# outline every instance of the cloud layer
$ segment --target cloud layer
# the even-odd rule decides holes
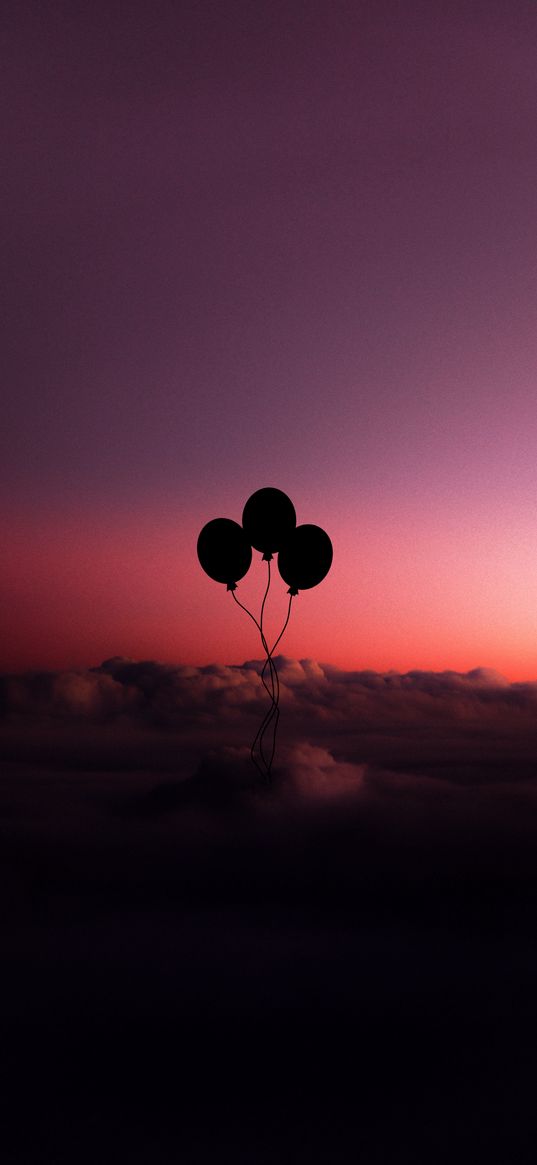
[[[511,684],[491,672],[387,674],[342,672],[308,661],[280,660],[282,731],[273,784],[263,788],[249,758],[249,745],[267,705],[257,666],[189,668],[115,659],[91,670],[6,677],[2,681],[0,813],[0,909],[6,919],[4,1021],[15,1025],[11,1049],[22,1050],[24,1080],[35,1057],[25,1053],[19,1029],[33,1033],[47,1022],[42,1078],[51,1082],[42,1104],[46,1119],[61,1095],[61,1135],[73,1070],[85,1056],[91,1084],[110,1068],[107,1090],[115,1105],[119,1079],[129,1100],[139,1084],[135,1052],[154,1074],[160,1058],[155,1032],[185,1068],[180,1087],[161,1070],[150,1101],[152,1129],[187,1095],[180,1132],[191,1118],[191,1143],[208,1123],[206,1094],[199,1086],[222,1048],[210,1093],[227,1113],[239,1095],[241,1127],[262,1094],[273,1102],[275,1084],[289,1071],[287,1112],[297,1105],[298,1084],[305,1081],[292,1160],[300,1158],[313,1107],[325,1112],[331,1094],[330,1135],[360,1103],[359,1124],[370,1131],[376,1162],[380,1128],[383,1160],[400,1159],[401,1113],[411,1113],[403,1139],[414,1151],[428,1088],[443,1131],[468,1096],[468,1122],[478,1112],[509,1109],[509,1138],[522,1102],[533,1112],[523,1033],[535,1012],[536,750],[536,686]],[[66,1033],[65,1071],[50,1077],[50,1049],[58,1045],[58,1016]],[[353,1068],[334,1074],[347,1040]],[[238,1089],[228,1049],[245,1064]],[[446,1065],[431,1079],[440,1043]],[[233,1160],[260,1160],[256,1145]],[[334,1154],[332,1140],[323,1160],[349,1160]],[[419,1159],[441,1161],[435,1146]],[[189,1115],[201,1095],[202,1115]],[[273,1158],[281,1158],[281,1135]]]
[[[277,884],[286,899],[313,887],[322,900],[329,882],[338,901],[358,893],[364,910],[364,883],[374,886],[375,910],[385,898],[384,883],[390,872],[387,901],[400,903],[401,886],[413,885],[413,900],[428,911],[430,879],[452,878],[482,885],[482,879],[531,885],[537,808],[537,684],[511,684],[497,674],[480,668],[465,674],[344,672],[309,660],[297,661],[279,658],[282,728],[271,786],[263,785],[250,760],[249,745],[268,706],[256,660],[237,666],[184,667],[114,658],[90,670],[5,676],[1,682],[0,754],[7,777],[1,790],[6,847],[17,828],[32,857],[39,839],[97,847],[106,885],[124,847],[136,852],[166,879],[199,885],[200,891],[243,896],[246,869],[252,895],[272,895]],[[132,873],[138,894],[138,861]],[[71,877],[78,859],[69,857]]]
[[[510,683],[490,669],[476,669],[467,673],[414,671],[406,674],[344,671],[309,660],[295,661],[280,656],[281,713],[278,761],[280,772],[291,766],[302,788],[309,786],[305,771],[318,773],[313,785],[327,792],[361,786],[370,767],[468,786],[533,782],[537,755],[537,683]],[[184,777],[209,754],[228,754],[248,747],[266,710],[268,700],[259,678],[259,663],[251,660],[240,666],[213,665],[196,668],[114,658],[93,669],[8,676],[0,678],[1,744],[4,755],[13,759],[103,767],[174,770]]]

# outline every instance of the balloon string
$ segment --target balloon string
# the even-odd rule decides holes
[[[284,625],[273,646],[269,649],[262,631],[262,640],[267,656],[262,669],[261,678],[266,689],[265,676],[267,664],[271,670],[271,683],[273,694],[271,707],[258,731],[252,747],[259,741],[259,750],[266,769],[267,776],[270,780],[272,766],[276,749],[277,733],[280,715],[279,708],[280,690],[279,675],[273,658],[274,652],[284,633],[289,621],[293,596],[290,596],[287,614]],[[270,758],[268,762],[264,754],[263,745],[264,737],[269,728],[272,719],[273,721],[272,744]],[[270,578],[270,563],[269,565],[269,580]]]
[[[267,714],[258,734],[260,754],[267,771],[267,775],[270,780],[272,764],[274,759],[276,742],[276,736],[279,719],[279,699],[280,693],[278,673],[272,657],[273,652],[269,651],[263,629],[264,610],[271,583],[271,561],[267,559],[267,566],[268,570],[267,585],[262,603],[260,620],[261,638],[267,657],[263,665],[261,676],[263,683],[267,664],[269,665],[272,700],[272,706]],[[264,738],[269,729],[272,720],[273,724],[273,736],[270,760],[267,762],[264,752]]]
[[[260,623],[255,617],[237,598],[234,591],[230,591],[235,602],[250,618],[254,623],[259,631],[266,658],[261,673],[261,679],[264,687],[271,699],[271,707],[266,714],[251,746],[251,758],[257,770],[262,777],[270,780],[272,766],[275,754],[278,727],[280,714],[279,709],[280,687],[278,672],[273,659],[273,654],[283,635],[289,622],[291,611],[293,595],[290,596],[287,614],[282,630],[270,650],[263,630],[264,609],[271,583],[270,560],[268,560],[268,580],[262,603]],[[269,761],[266,759],[263,746],[264,738],[272,720],[274,720],[271,752]],[[259,741],[259,752],[264,769],[259,764],[254,751]],[[270,671],[270,688],[265,680],[265,676],[267,665]]]
[[[267,770],[267,775],[270,779],[272,766],[275,754],[278,728],[280,715],[279,708],[280,690],[279,675],[273,658],[274,652],[284,633],[289,622],[293,596],[291,595],[289,601],[287,615],[282,629],[271,649],[268,648],[264,634],[262,640],[267,656],[261,674],[263,682],[267,664],[271,669],[271,679],[273,690],[273,705],[267,714],[254,742],[254,748],[259,738],[261,756]],[[268,730],[272,718],[274,720],[272,745],[270,758],[268,762],[265,758],[262,747],[264,735]],[[269,565],[269,579],[270,577],[270,563]]]
[[[260,624],[253,614],[236,597],[234,590],[229,591],[235,602],[250,618],[254,623],[260,633],[262,644],[267,655],[267,659],[264,664],[261,676],[262,683],[270,698],[272,705],[274,705],[274,693],[273,680],[270,689],[265,679],[265,672],[269,654],[268,646]],[[273,714],[273,706],[267,714],[266,714],[260,727],[252,743],[250,751],[252,761],[263,780],[271,775],[261,747],[260,752],[261,758],[264,768],[259,765],[255,754],[255,750],[258,740],[265,730],[266,724]],[[268,585],[265,594],[265,599],[268,592]]]
[[[276,670],[272,661],[263,629],[263,622],[265,606],[271,584],[271,568],[270,559],[267,559],[268,572],[267,577],[267,583],[261,606],[260,621],[260,632],[262,645],[266,653],[267,658],[263,665],[261,676],[262,681],[266,687],[264,676],[267,660],[269,664],[271,707],[267,713],[255,739],[253,747],[259,740],[259,751],[269,779],[270,777],[270,765],[266,759],[263,746],[265,734],[273,717],[279,715],[275,698],[276,684],[275,674]]]
[[[255,749],[257,744],[264,769],[264,776],[270,780],[270,764],[267,760],[263,746],[265,734],[276,711],[275,688],[275,676],[276,670],[272,661],[263,628],[263,622],[264,610],[271,583],[270,561],[268,563],[268,579],[262,603],[260,621],[257,625],[260,632],[261,641],[267,657],[263,666],[261,677],[264,686],[271,699],[271,706],[265,716],[251,745],[251,756],[255,756]],[[270,689],[265,681],[265,672],[268,661],[270,669]]]
[[[271,656],[272,656],[286,629],[289,622],[291,612],[291,608],[294,595],[290,595],[287,614],[286,619],[284,625],[269,654]]]

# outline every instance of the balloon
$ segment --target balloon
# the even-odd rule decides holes
[[[295,594],[300,590],[309,589],[317,585],[326,577],[332,563],[333,551],[331,540],[324,530],[314,524],[304,524],[297,527],[278,554],[278,566],[280,574],[290,588],[290,593]]]
[[[252,551],[242,528],[238,523],[226,518],[218,518],[208,522],[200,532],[197,543],[198,558],[203,569],[214,581],[227,584],[227,590],[233,590],[237,581],[247,573],[252,559]]]
[[[276,488],[268,487],[256,491],[248,500],[244,508],[242,522],[244,531],[252,546],[263,553],[264,558],[270,560],[274,552],[278,551],[296,527],[296,514],[293,504],[286,494]]]

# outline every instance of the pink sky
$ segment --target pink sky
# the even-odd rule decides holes
[[[280,650],[291,656],[316,658],[345,668],[467,670],[477,665],[494,668],[513,680],[537,677],[537,620],[535,598],[537,551],[533,536],[533,514],[508,511],[488,516],[482,505],[466,506],[464,524],[460,523],[460,502],[438,508],[410,502],[393,508],[370,502],[357,521],[354,511],[325,504],[311,512],[296,499],[299,519],[317,521],[330,531],[334,546],[334,562],[330,574],[317,589],[299,594]],[[234,606],[224,587],[211,581],[200,569],[195,552],[198,527],[215,514],[182,515],[162,506],[162,512],[119,513],[65,514],[22,515],[1,527],[4,544],[11,547],[3,564],[2,667],[9,668],[95,665],[114,654],[197,664],[214,661],[237,663],[262,655],[253,624]],[[249,574],[239,585],[237,595],[258,616],[267,568],[256,551]],[[276,570],[268,610],[268,626],[274,638],[283,623],[287,601],[286,588]],[[240,520],[242,497],[237,508],[226,513]]]
[[[228,6],[133,4],[127,16],[98,3],[66,20],[60,11],[20,4],[9,15],[4,81],[12,147],[6,166],[7,268],[5,396],[0,467],[2,541],[0,666],[11,668],[96,663],[115,653],[175,660],[236,662],[260,654],[250,625],[196,564],[197,531],[213,516],[239,517],[248,494],[267,484],[290,494],[300,519],[322,525],[334,541],[334,568],[318,590],[299,597],[282,650],[347,666],[384,669],[493,667],[512,678],[537,678],[537,420],[536,135],[535,4],[495,1],[455,4],[375,0],[361,5],[315,2],[306,6],[267,4]],[[264,582],[258,561],[240,593],[258,605]],[[284,588],[276,583],[274,627],[284,612]]]

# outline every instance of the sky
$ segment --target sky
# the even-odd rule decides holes
[[[298,596],[283,647],[289,657],[314,658],[341,668],[389,671],[491,668],[515,682],[537,677],[537,432],[536,355],[537,10],[531,0],[279,3],[35,4],[9,5],[3,23],[7,162],[3,168],[6,345],[1,459],[1,668],[86,667],[117,655],[198,665],[239,663],[260,656],[254,628],[198,566],[195,549],[198,531],[213,516],[239,519],[252,491],[271,484],[290,494],[300,521],[325,527],[335,547],[332,571],[317,589]],[[266,576],[258,554],[238,593],[258,611]],[[286,589],[277,577],[268,621],[276,636],[284,619]]]
[[[129,3],[16,0],[2,13],[4,391],[0,435],[0,898],[3,929],[0,1022],[3,1153],[7,1162],[289,1163],[533,1161],[536,1060],[537,457],[536,329],[537,8],[533,0],[138,0]],[[262,649],[253,623],[197,562],[197,534],[215,516],[239,521],[249,495],[268,485],[290,495],[300,522],[323,526],[334,544],[333,566],[319,587],[297,594],[277,659],[281,714],[270,780],[251,764],[250,746],[272,702],[260,679]],[[268,569],[257,551],[236,596],[258,614]],[[281,630],[289,598],[276,565],[266,618],[269,641]]]

